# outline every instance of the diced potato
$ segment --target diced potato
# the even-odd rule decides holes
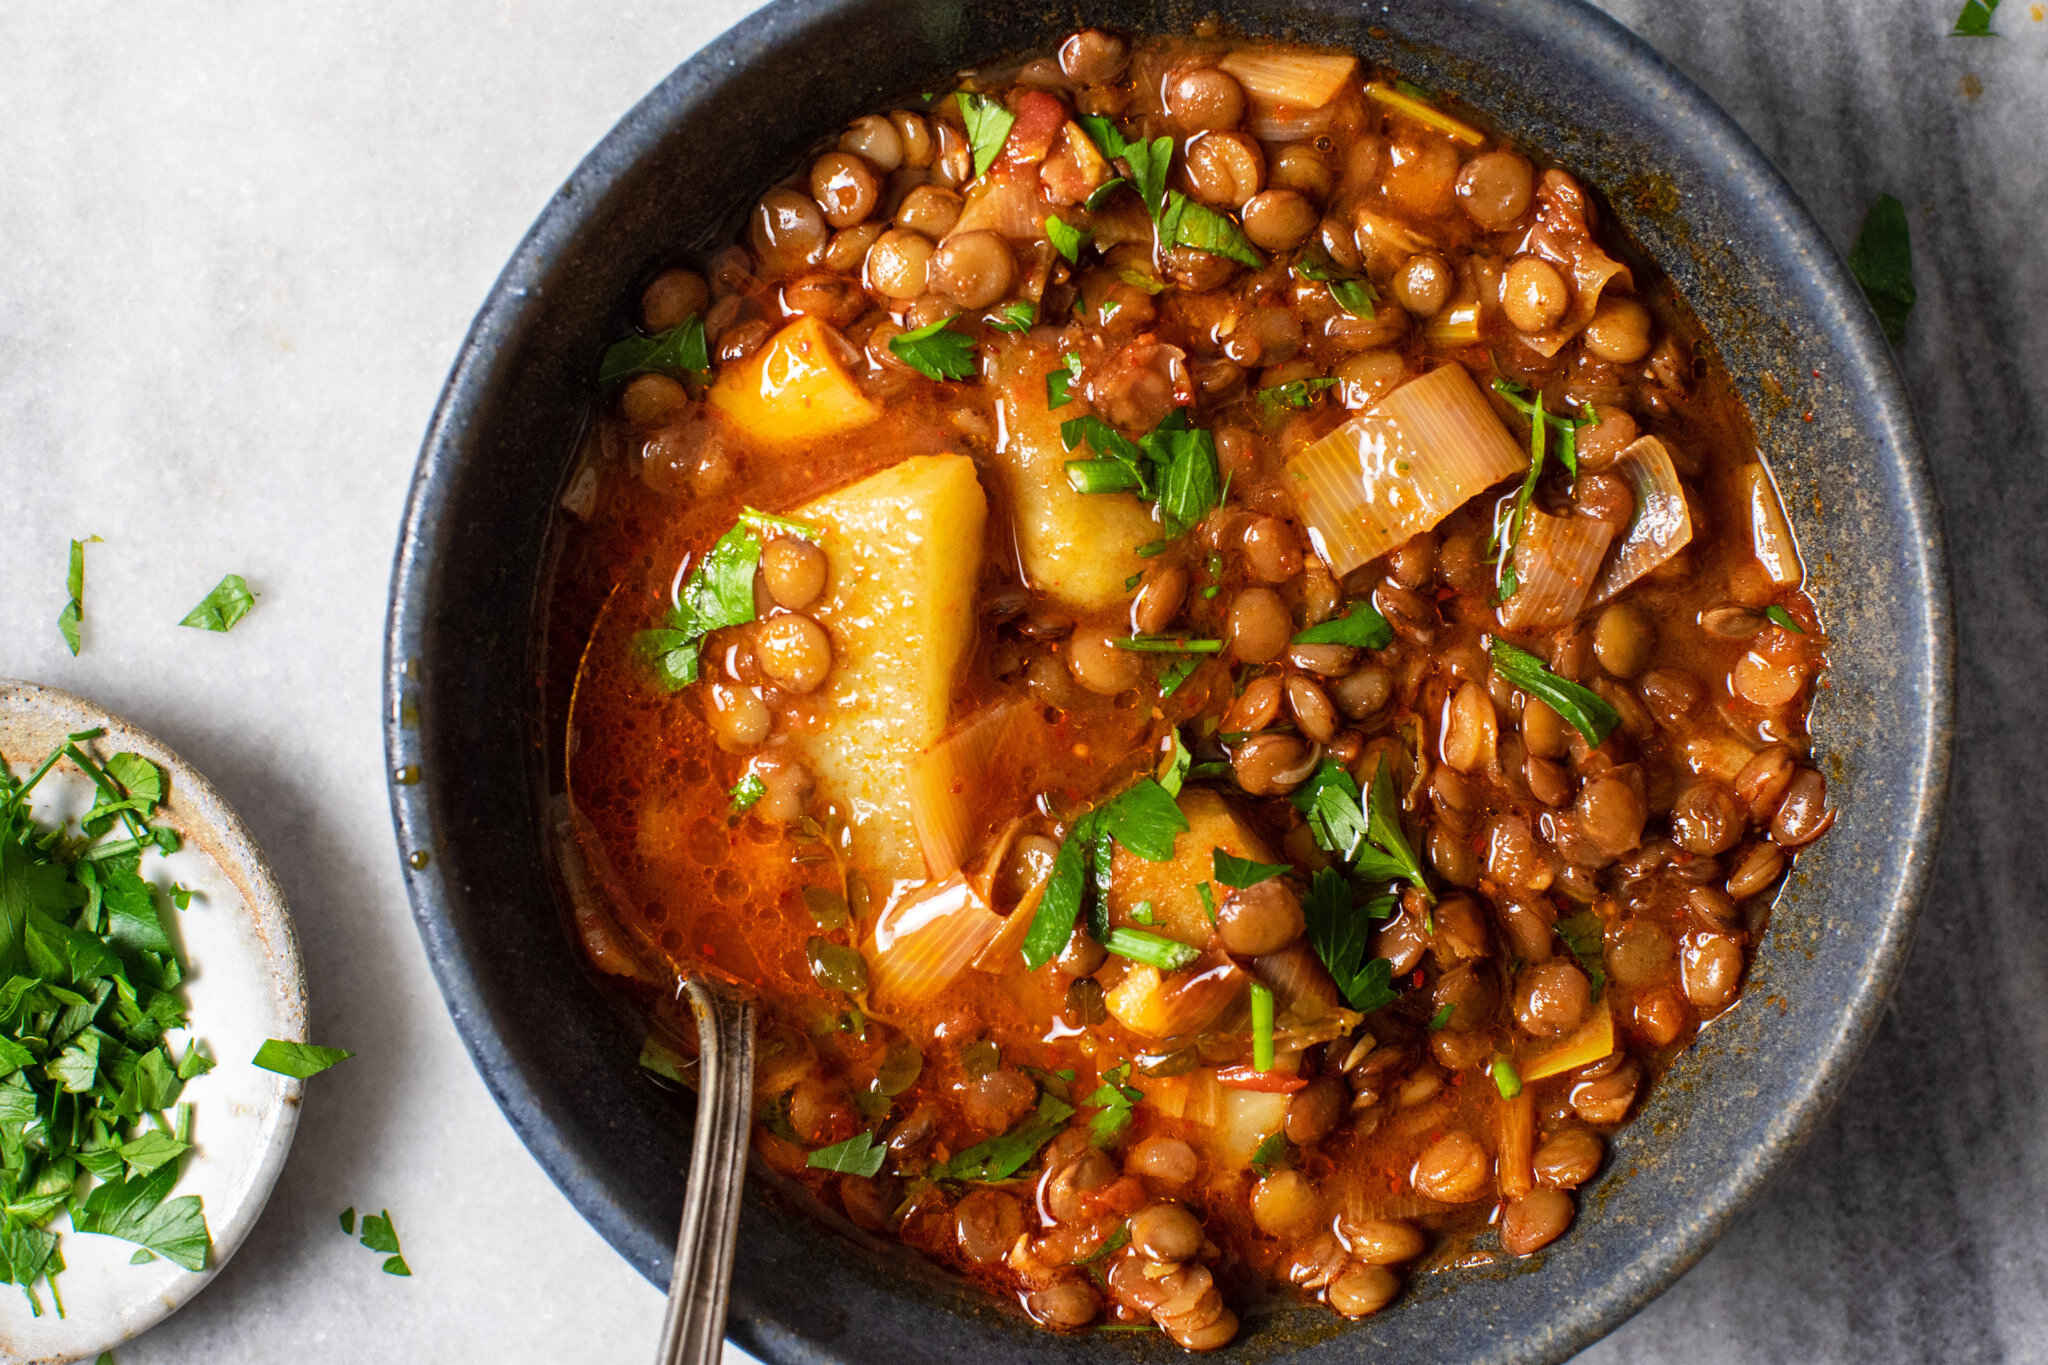
[[[1048,408],[1044,376],[1061,363],[1053,349],[1018,338],[1000,347],[993,365],[1001,433],[994,461],[1003,474],[1015,521],[1016,539],[1026,579],[1040,591],[1075,610],[1092,611],[1112,606],[1126,597],[1125,581],[1146,566],[1135,549],[1158,538],[1161,530],[1148,509],[1129,493],[1081,494],[1069,484],[1064,467],[1073,457],[1060,440],[1061,421],[1090,411],[1081,397],[1056,410]]]
[[[870,424],[881,414],[877,405],[862,392],[843,358],[849,346],[831,327],[808,314],[788,324],[751,358],[722,368],[709,393],[707,401],[753,439],[767,444],[786,445],[834,437]]]
[[[1237,857],[1268,863],[1276,860],[1259,836],[1242,822],[1220,795],[1206,789],[1190,788],[1182,793],[1179,804],[1191,827],[1176,838],[1172,859],[1151,863],[1118,846],[1113,859],[1109,905],[1113,925],[1135,925],[1129,914],[1143,900],[1154,906],[1155,923],[1146,928],[1191,945],[1207,946],[1215,929],[1197,887],[1213,879],[1213,852],[1218,849]],[[1213,885],[1212,894],[1219,903],[1227,888]]]
[[[1105,1009],[1127,1030],[1146,1037],[1161,1038],[1193,1034],[1217,1022],[1226,1010],[1245,1001],[1249,985],[1243,972],[1228,958],[1211,959],[1168,975],[1145,963],[1132,963],[1105,994]]]
[[[847,812],[856,862],[874,878],[877,896],[886,895],[892,882],[921,880],[926,875],[909,803],[911,767],[920,753],[946,730],[954,683],[976,622],[974,604],[987,504],[971,460],[961,455],[916,456],[800,507],[792,515],[824,528],[820,543],[828,562],[827,590],[812,612],[830,635],[834,659],[825,683],[811,698],[816,723],[793,738],[824,794]]]

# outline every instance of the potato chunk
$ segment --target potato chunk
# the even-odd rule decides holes
[[[1188,788],[1178,802],[1191,827],[1176,837],[1172,859],[1160,863],[1144,860],[1118,845],[1114,855],[1109,903],[1112,924],[1135,925],[1129,912],[1142,901],[1151,901],[1155,918],[1151,930],[1198,947],[1208,946],[1214,935],[1214,924],[1199,894],[1198,884],[1213,881],[1213,854],[1218,848],[1234,856],[1260,862],[1275,862],[1263,840],[1243,823],[1221,796],[1206,789]],[[1227,888],[1212,885],[1212,895],[1220,902]]]
[[[788,324],[750,359],[722,367],[708,395],[708,403],[744,430],[750,438],[768,444],[791,445],[840,435],[872,423],[880,414],[878,406],[861,391],[844,358],[850,347],[832,328],[808,314]]]
[[[1091,611],[1113,606],[1126,596],[1125,581],[1147,563],[1135,553],[1137,547],[1158,538],[1161,532],[1148,509],[1129,493],[1081,494],[1069,484],[1064,466],[1071,457],[1058,434],[1061,421],[1088,412],[1087,402],[1079,398],[1058,409],[1048,409],[1044,376],[1061,362],[1051,348],[1018,339],[1000,348],[992,370],[998,391],[999,438],[994,462],[1002,471],[1015,522],[1016,539],[1026,579],[1041,592],[1076,610]]]
[[[828,570],[826,593],[811,609],[831,637],[834,661],[824,684],[809,698],[815,720],[793,738],[824,793],[847,813],[855,858],[880,897],[897,881],[921,880],[926,875],[908,799],[915,758],[946,730],[954,682],[976,623],[974,601],[982,554],[986,501],[971,460],[962,455],[916,456],[808,503],[792,515],[822,527]]]

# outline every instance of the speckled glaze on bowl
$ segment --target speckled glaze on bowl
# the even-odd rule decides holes
[[[1846,270],[1778,175],[1725,115],[1630,33],[1573,0],[1298,0],[990,6],[932,0],[789,0],[756,14],[679,68],[590,153],[518,248],[466,339],[422,451],[398,553],[387,642],[387,743],[394,772],[417,764],[422,780],[391,793],[419,928],[457,1025],[505,1114],[553,1179],[612,1244],[654,1282],[665,1283],[687,1149],[687,1110],[633,1074],[640,1029],[586,975],[549,886],[535,621],[552,508],[586,414],[595,357],[628,323],[627,305],[652,265],[727,239],[745,206],[821,132],[970,63],[1046,44],[1079,23],[1172,33],[1212,14],[1238,32],[1341,45],[1464,101],[1601,190],[1624,230],[1670,275],[1721,349],[1779,479],[1833,643],[1814,727],[1841,817],[1788,884],[1742,1006],[1706,1032],[1621,1135],[1571,1234],[1531,1262],[1419,1276],[1393,1308],[1352,1327],[1301,1309],[1256,1316],[1227,1354],[1243,1360],[1557,1360],[1613,1328],[1689,1267],[1824,1115],[1870,1035],[1900,968],[1934,851],[1949,750],[1953,644],[1946,565],[1926,471],[1891,355]],[[744,1217],[730,1334],[771,1362],[1181,1359],[1162,1337],[1049,1337],[887,1247],[863,1250],[757,1188]],[[731,155],[731,128],[746,128],[753,157]]]

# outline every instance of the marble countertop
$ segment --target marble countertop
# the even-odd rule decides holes
[[[313,988],[314,1036],[360,1054],[310,1087],[297,1145],[267,1215],[237,1258],[189,1309],[118,1353],[121,1362],[535,1362],[636,1357],[652,1347],[661,1298],[592,1233],[519,1146],[472,1070],[435,991],[410,921],[390,832],[377,727],[380,638],[391,546],[418,439],[457,343],[510,248],[582,153],[667,70],[750,8],[739,0],[589,5],[570,0],[454,0],[431,6],[262,5],[196,0],[176,7],[80,3],[0,9],[0,542],[0,671],[87,693],[156,732],[209,774],[255,829],[292,899]],[[2027,1361],[2048,1352],[2048,965],[2038,902],[2048,875],[2048,804],[2030,793],[2026,764],[2048,715],[2037,673],[2048,654],[2048,231],[2048,23],[2024,0],[2008,0],[1991,41],[1945,37],[1960,0],[1843,0],[1821,7],[1743,0],[1711,6],[1606,0],[1611,9],[1718,98],[1787,174],[1833,239],[1844,246],[1879,192],[1902,198],[1913,229],[1919,301],[1902,355],[1943,500],[1954,558],[1962,666],[1954,793],[1937,881],[1903,987],[1837,1115],[1694,1271],[1584,1358],[1590,1361]],[[178,630],[183,612],[228,571],[246,574],[261,604],[230,636]],[[335,1224],[342,1207],[391,1210],[415,1277],[395,1280]],[[67,538],[90,535],[84,654],[69,658],[55,631]]]

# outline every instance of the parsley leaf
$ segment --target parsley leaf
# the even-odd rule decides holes
[[[1990,28],[1992,18],[2001,0],[1966,0],[1951,31],[1951,36],[1967,36],[1980,37],[1997,36]]]
[[[1491,648],[1495,668],[1510,684],[1547,704],[1584,736],[1589,743],[1598,747],[1619,723],[1620,717],[1616,709],[1595,691],[1565,679],[1550,670],[1534,655],[1496,637]]]
[[[1090,1118],[1091,1138],[1098,1147],[1110,1146],[1133,1119],[1133,1106],[1143,1098],[1142,1092],[1126,1084],[1130,1068],[1130,1062],[1124,1062],[1104,1073],[1101,1085],[1083,1101],[1097,1110]]]
[[[598,382],[603,386],[645,372],[666,372],[709,373],[710,362],[706,333],[700,316],[692,315],[676,326],[652,336],[631,336],[614,343],[605,351],[599,365]]]
[[[652,661],[667,690],[674,691],[698,681],[703,639],[715,630],[755,620],[753,581],[761,550],[761,540],[743,520],[726,533],[690,573],[663,627],[642,631],[636,638],[635,647]]]
[[[1176,836],[1190,828],[1185,815],[1158,780],[1148,777],[1075,820],[1061,846],[1021,949],[1027,967],[1036,970],[1057,955],[1069,940],[1091,891],[1090,869],[1094,871],[1093,890],[1106,887],[1114,844],[1120,843],[1146,861],[1161,862],[1171,859]]]
[[[1201,956],[1199,950],[1183,942],[1147,930],[1116,927],[1103,936],[1102,945],[1107,952],[1152,966],[1162,972],[1176,971],[1191,964]]]
[[[76,1231],[113,1236],[142,1246],[160,1256],[194,1272],[205,1269],[210,1254],[210,1240],[199,1197],[190,1195],[166,1199],[177,1178],[177,1166],[166,1164],[150,1174],[97,1184],[71,1215]]]
[[[1558,934],[1589,979],[1592,993],[1597,996],[1604,987],[1606,976],[1604,970],[1604,923],[1597,913],[1589,909],[1559,920],[1556,925]]]
[[[973,378],[976,372],[975,347],[971,337],[950,330],[954,317],[948,317],[930,324],[897,334],[889,339],[890,350],[912,368],[934,380],[964,380]]]
[[[1765,615],[1770,621],[1784,629],[1803,635],[1808,633],[1785,608],[1775,603],[1765,608]]]
[[[1080,253],[1091,237],[1089,230],[1068,223],[1056,215],[1048,215],[1044,220],[1044,228],[1048,240],[1069,263],[1078,263]]]
[[[1047,371],[1046,377],[1047,405],[1049,410],[1066,406],[1072,399],[1071,389],[1081,378],[1082,361],[1078,352],[1066,352],[1063,357],[1063,367]]]
[[[1267,864],[1234,856],[1219,848],[1212,851],[1212,861],[1214,880],[1230,887],[1244,889],[1282,875],[1291,870],[1290,864]]]
[[[1448,1025],[1453,1015],[1455,1007],[1455,1003],[1447,1002],[1437,1010],[1427,1025],[1428,1031],[1433,1032],[1440,1031]]]
[[[999,100],[983,94],[961,91],[955,96],[965,124],[973,161],[972,173],[976,177],[983,175],[999,154],[1015,122],[1015,115]]]
[[[249,613],[256,600],[241,575],[231,573],[224,577],[179,623],[183,627],[197,628],[219,633],[228,631]]]
[[[1152,218],[1160,220],[1165,202],[1165,184],[1173,155],[1174,138],[1163,135],[1148,142],[1126,142],[1120,151],[1131,171],[1131,179]],[[1163,234],[1163,240],[1172,240]]]
[[[1374,775],[1369,796],[1363,794],[1344,767],[1326,758],[1291,799],[1298,810],[1302,812],[1319,847],[1352,866],[1353,873],[1366,881],[1406,880],[1431,896],[1421,865],[1400,826],[1390,775],[1384,761]]]
[[[1007,1179],[1035,1157],[1041,1148],[1060,1132],[1074,1112],[1072,1106],[1049,1094],[1040,1097],[1035,1113],[1010,1131],[976,1144],[933,1167],[929,1174],[934,1180],[954,1180],[987,1183]]]
[[[743,813],[751,809],[765,794],[765,784],[758,774],[750,771],[742,776],[730,790],[731,810],[736,813]]]
[[[1176,659],[1161,670],[1158,677],[1159,694],[1162,699],[1173,696],[1187,681],[1201,664],[1201,658],[1192,654],[1186,654]]]
[[[1160,223],[1160,238],[1168,247],[1181,246],[1220,255],[1254,270],[1265,266],[1265,259],[1252,245],[1236,221],[1228,216],[1189,199],[1177,191],[1170,191],[1164,209],[1156,214]]]
[[[382,1267],[384,1273],[409,1278],[412,1272],[401,1254],[394,1224],[387,1209],[376,1215],[365,1215],[362,1221],[362,1233],[360,1244],[374,1252],[388,1253]]]
[[[1130,144],[1110,118],[1101,115],[1083,114],[1077,116],[1077,121],[1084,131],[1096,145],[1106,160],[1113,160],[1124,155]]]
[[[1292,639],[1295,644],[1333,644],[1365,649],[1382,649],[1392,643],[1393,635],[1389,622],[1367,601],[1360,600],[1353,603],[1344,615],[1304,629]]]
[[[1002,306],[996,317],[988,319],[988,325],[996,330],[1011,333],[1023,333],[1036,323],[1038,310],[1036,304],[1028,300],[1014,300]]]
[[[1904,343],[1907,320],[1917,298],[1912,276],[1910,231],[1903,204],[1890,194],[1881,195],[1867,213],[1847,262],[1870,302],[1888,339],[1895,346]]]
[[[1262,1178],[1270,1174],[1276,1169],[1289,1164],[1291,1159],[1291,1146],[1283,1131],[1276,1131],[1263,1139],[1254,1150],[1249,1163],[1254,1172]]]
[[[888,1151],[886,1146],[876,1141],[872,1132],[864,1130],[851,1138],[811,1152],[806,1159],[806,1165],[811,1168],[872,1178],[879,1173]]]
[[[58,618],[60,632],[72,656],[78,656],[81,644],[81,627],[83,616],[84,544],[98,542],[100,537],[90,535],[85,541],[71,539],[66,579],[67,601]]]
[[[1303,904],[1309,942],[1330,972],[1346,1002],[1354,1009],[1365,1013],[1384,1007],[1398,997],[1392,986],[1392,964],[1386,959],[1369,956],[1368,918],[1357,911],[1352,890],[1341,872],[1327,867],[1316,871]]]
[[[1344,273],[1332,260],[1319,251],[1303,256],[1294,262],[1293,269],[1301,278],[1325,284],[1338,305],[1353,316],[1371,318],[1375,315],[1374,306],[1378,296],[1369,280]]]
[[[1321,391],[1337,384],[1339,380],[1334,375],[1297,379],[1258,389],[1255,396],[1263,409],[1272,413],[1283,406],[1299,410],[1306,410]]]
[[[264,1041],[251,1061],[253,1066],[289,1077],[305,1079],[324,1071],[354,1055],[352,1051],[272,1038]]]

